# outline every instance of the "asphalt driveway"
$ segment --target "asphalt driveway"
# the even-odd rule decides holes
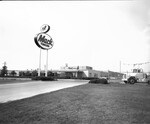
[[[57,81],[31,81],[18,83],[18,80],[17,83],[7,84],[1,84],[0,87],[0,102],[4,102],[20,99],[29,97],[40,94],[49,92],[54,91],[61,89],[75,86],[84,84],[88,82],[89,81],[82,80],[84,81],[80,80],[65,80],[61,79]]]

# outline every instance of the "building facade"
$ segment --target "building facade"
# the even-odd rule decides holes
[[[94,78],[92,77],[99,78],[103,78],[101,77],[108,78],[117,79],[121,79],[123,75],[122,73],[110,71],[105,71],[93,70],[93,68],[89,66],[73,66],[69,67],[68,65],[60,68],[60,72],[58,73],[60,73],[60,77],[64,77],[66,76],[68,78],[83,78],[90,77]]]
[[[81,78],[79,79],[84,78],[103,78],[101,77],[105,78],[116,79],[121,79],[123,76],[123,74],[118,72],[108,71],[104,71],[94,70],[92,67],[88,66],[73,66],[69,67],[68,65],[63,67],[62,67],[58,70],[51,70],[47,72],[55,73],[58,77],[63,78]],[[28,77],[33,76],[37,76],[37,70],[21,70],[23,71],[15,70],[8,70],[7,75],[8,76],[30,76]],[[44,70],[42,71],[41,72],[41,76],[44,76],[45,72]],[[49,73],[48,75],[50,75]]]

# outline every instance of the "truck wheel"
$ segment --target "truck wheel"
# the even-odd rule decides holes
[[[130,77],[128,80],[128,83],[132,84],[136,83],[136,79],[134,77]]]

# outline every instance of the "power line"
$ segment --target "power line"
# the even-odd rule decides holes
[[[123,63],[123,65],[131,65],[135,66],[138,65],[149,64],[150,62],[145,62],[141,63],[135,63],[133,64]]]

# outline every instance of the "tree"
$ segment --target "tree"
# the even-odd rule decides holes
[[[8,72],[7,67],[5,64],[2,68],[1,72],[1,76],[6,76]]]
[[[25,73],[25,76],[28,76],[26,77],[31,76],[31,72],[27,70]]]
[[[20,71],[19,74],[19,76],[25,76],[25,73],[22,71]]]
[[[48,76],[54,76],[54,73],[50,71],[48,71]]]
[[[12,72],[11,70],[11,75],[14,76],[17,74],[14,70]]]
[[[38,74],[37,70],[33,70],[35,71],[32,71],[32,76],[35,77],[33,76],[38,76]]]

